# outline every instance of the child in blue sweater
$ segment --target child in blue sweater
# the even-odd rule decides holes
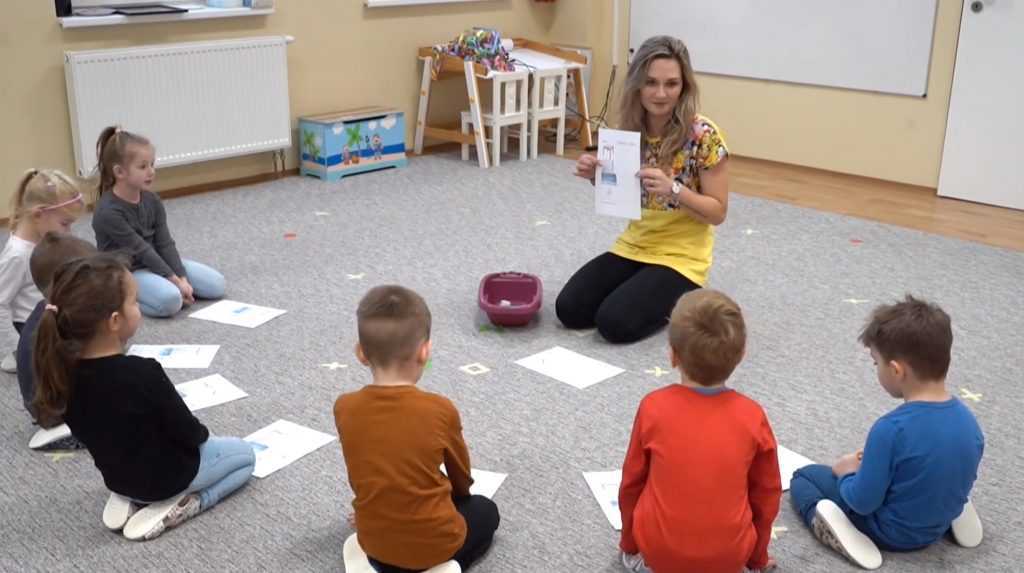
[[[865,569],[875,569],[883,563],[879,550],[908,551],[927,547],[950,530],[955,541],[966,548],[979,545],[982,535],[981,523],[968,497],[975,480],[985,444],[982,432],[969,408],[946,391],[945,380],[949,365],[952,334],[949,317],[939,306],[908,296],[903,302],[876,307],[859,340],[870,350],[881,386],[893,397],[903,399],[903,404],[877,420],[870,430],[863,450],[842,457],[832,466],[810,465],[795,472],[791,482],[791,497],[795,508],[820,540]]]

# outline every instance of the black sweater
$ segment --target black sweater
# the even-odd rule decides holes
[[[121,355],[80,360],[73,376],[72,393],[64,418],[72,433],[86,445],[109,490],[134,499],[147,502],[167,499],[183,491],[196,476],[199,465],[199,445],[207,440],[210,432],[191,413],[157,361],[152,359]]]

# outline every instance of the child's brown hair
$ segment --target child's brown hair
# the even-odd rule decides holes
[[[127,282],[133,280],[120,256],[100,253],[86,258],[74,259],[60,266],[54,274],[46,308],[41,317],[35,335],[32,364],[37,384],[33,406],[41,419],[49,419],[63,415],[73,390],[71,386],[73,371],[83,349],[96,335],[101,324],[115,312],[121,311],[129,289]]]
[[[33,250],[29,263],[30,273],[37,288],[45,295],[51,283],[56,269],[66,262],[78,258],[86,257],[97,253],[97,248],[87,241],[71,235],[49,232],[41,240]]]
[[[881,305],[875,308],[858,339],[864,346],[875,349],[885,361],[898,360],[905,362],[921,380],[937,381],[945,379],[950,363],[953,338],[950,316],[937,305],[908,294],[903,300],[891,305]]]
[[[676,304],[670,317],[669,336],[671,348],[681,363],[684,374],[692,381],[707,386],[718,384],[726,381],[743,358],[746,341],[746,328],[740,307],[728,296],[718,291],[707,289],[701,289],[684,294]]]
[[[97,169],[99,173],[98,194],[101,195],[105,192],[111,190],[116,182],[114,166],[123,165],[132,158],[129,152],[129,146],[151,146],[150,140],[140,135],[125,131],[115,126],[109,126],[102,131],[97,141],[97,148],[96,153],[98,164]]]
[[[359,343],[365,357],[375,368],[388,368],[412,358],[420,345],[430,339],[431,314],[423,298],[411,289],[396,285],[383,285],[372,288],[360,301],[357,311]]]

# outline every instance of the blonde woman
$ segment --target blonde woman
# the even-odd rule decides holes
[[[611,343],[630,343],[646,337],[663,328],[677,299],[687,292],[704,287],[711,266],[715,227],[725,220],[728,203],[727,148],[721,132],[711,120],[697,113],[698,90],[687,49],[681,40],[667,36],[655,36],[644,42],[636,53],[629,68],[620,104],[620,129],[641,132],[643,168],[638,172],[643,191],[641,219],[632,221],[610,249],[584,265],[570,279],[557,298],[556,311],[561,322],[570,329],[595,328]],[[575,175],[593,182],[598,159],[587,153],[577,161]]]

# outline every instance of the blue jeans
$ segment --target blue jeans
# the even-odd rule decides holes
[[[183,302],[181,294],[177,286],[169,280],[146,269],[140,269],[132,272],[138,287],[138,303],[143,314],[150,317],[171,317],[182,308]],[[221,274],[212,268],[197,262],[185,259],[183,263],[188,281],[192,285],[195,297],[203,299],[219,299],[225,295],[225,279]]]
[[[251,478],[255,465],[255,455],[250,443],[239,438],[210,436],[200,447],[200,464],[196,475],[184,493],[199,492],[201,503],[201,510],[205,511],[242,486]]]
[[[814,516],[817,503],[825,498],[834,502],[846,515],[857,529],[869,537],[881,548],[888,549],[872,532],[868,526],[866,517],[853,511],[842,498],[838,486],[838,478],[834,475],[830,466],[816,464],[803,467],[794,472],[791,480],[790,491],[793,507],[802,517],[805,523],[810,527]]]

